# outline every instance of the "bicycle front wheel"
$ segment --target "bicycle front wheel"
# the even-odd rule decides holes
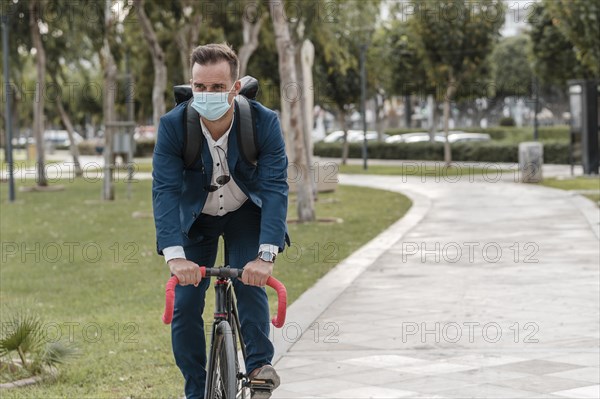
[[[236,353],[233,336],[230,324],[223,319],[214,329],[208,369],[207,370],[206,392],[205,396],[209,399],[232,399],[236,398],[237,390],[236,362]]]

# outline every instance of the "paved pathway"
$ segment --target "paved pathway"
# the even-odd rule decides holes
[[[599,341],[600,247],[598,237],[599,210],[591,202],[563,191],[514,183],[423,181],[419,178],[342,175],[339,183],[374,187],[403,192],[410,196],[415,204],[407,216],[340,265],[291,306],[286,330],[274,333],[279,352],[277,366],[283,383],[273,398],[551,398],[555,397],[600,398]]]

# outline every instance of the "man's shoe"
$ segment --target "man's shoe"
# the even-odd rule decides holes
[[[251,399],[268,399],[271,397],[272,391],[276,389],[280,384],[280,379],[274,368],[270,365],[265,365],[252,371],[248,378],[249,378],[249,384],[251,391]]]

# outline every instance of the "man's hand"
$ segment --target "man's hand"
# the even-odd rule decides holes
[[[191,284],[197,287],[202,278],[199,266],[195,263],[191,261],[181,258],[176,258],[168,261],[168,263],[171,273],[176,276],[179,280],[179,284],[183,286]]]
[[[272,275],[273,269],[273,263],[264,261],[260,259],[255,259],[245,265],[241,280],[245,285],[264,287],[266,284],[268,278]]]

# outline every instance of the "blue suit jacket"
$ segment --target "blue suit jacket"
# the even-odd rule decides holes
[[[183,246],[184,235],[187,237],[194,222],[201,213],[208,194],[203,188],[211,182],[213,164],[207,142],[203,134],[202,156],[193,168],[185,169],[183,160],[184,140],[184,112],[187,102],[183,102],[161,117],[153,157],[153,181],[152,192],[154,217],[156,229],[158,253],[162,255],[162,249],[172,246]],[[286,231],[286,221],[288,198],[287,169],[288,163],[280,124],[276,114],[256,101],[249,101],[253,109],[257,137],[258,157],[256,166],[249,164],[240,156],[237,137],[238,118],[235,114],[233,123],[228,139],[227,163],[231,177],[251,201],[261,208],[261,223],[259,243],[277,244],[282,251],[286,241],[290,244]],[[204,173],[201,167],[202,159],[204,163]]]

